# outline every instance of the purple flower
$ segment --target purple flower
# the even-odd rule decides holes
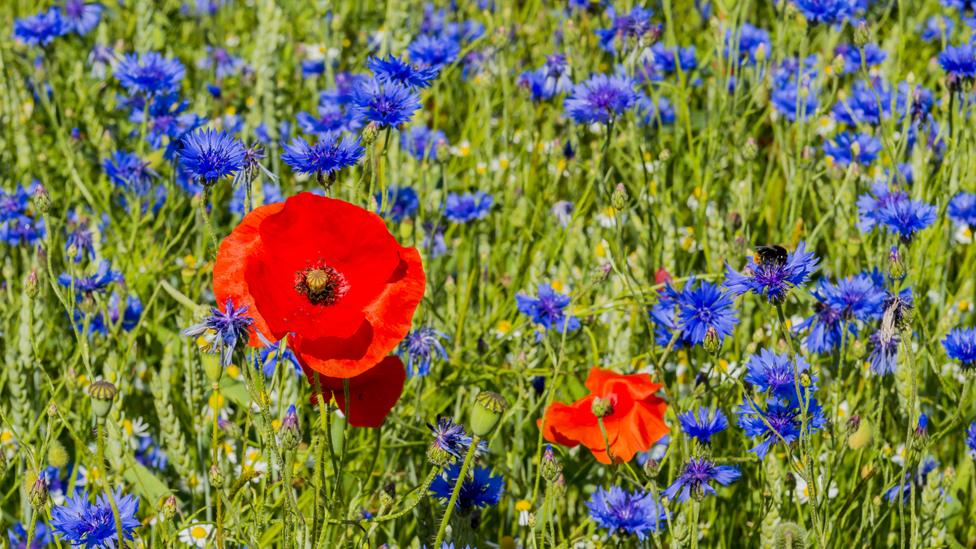
[[[485,218],[494,202],[493,196],[482,191],[478,191],[474,193],[467,193],[463,194],[451,193],[447,196],[445,203],[445,217],[450,221],[457,223],[466,223],[476,220]]]
[[[401,134],[401,145],[403,150],[418,160],[428,159],[432,161],[438,161],[438,146],[448,146],[447,138],[442,131],[429,129],[426,125],[412,125],[407,132]]]
[[[635,536],[640,540],[648,539],[650,533],[660,529],[666,520],[666,512],[663,505],[656,501],[652,494],[638,490],[630,492],[613,485],[609,490],[598,488],[586,504],[590,516],[599,527],[609,530],[612,535],[618,531]]]
[[[948,333],[942,342],[944,348],[948,357],[959,362],[964,370],[971,370],[976,369],[976,328],[956,328]]]
[[[420,107],[420,99],[416,92],[397,83],[383,83],[376,79],[371,79],[360,84],[354,93],[352,102],[363,117],[368,120],[377,123],[380,128],[393,127],[398,127],[409,121]]]
[[[18,19],[14,20],[14,37],[28,46],[45,46],[51,43],[54,39],[63,35],[68,31],[59,8],[51,7],[46,11],[33,16]]]
[[[638,95],[634,88],[634,83],[629,77],[614,75],[596,74],[588,80],[574,86],[572,93],[564,102],[564,107],[568,115],[578,123],[590,124],[595,123],[608,123],[630,109],[637,103]]]
[[[566,314],[565,309],[570,305],[570,296],[556,292],[549,284],[543,283],[538,285],[538,298],[523,294],[517,294],[516,299],[519,312],[530,317],[534,323],[541,326],[547,330],[555,330],[560,333],[564,332],[572,332],[580,328],[580,322],[576,317]]]
[[[439,73],[439,69],[435,67],[414,65],[390,54],[386,59],[379,57],[370,57],[367,61],[366,65],[373,73],[378,81],[385,83],[391,83],[410,88],[428,88]]]
[[[435,359],[447,360],[448,356],[441,339],[448,339],[448,335],[429,327],[423,326],[407,334],[400,345],[400,354],[406,358],[406,366],[409,376],[423,376],[429,373],[431,366]]]
[[[83,0],[65,0],[64,7],[63,21],[65,32],[73,32],[81,36],[85,35],[95,28],[99,22],[104,8],[100,3],[87,3]]]
[[[712,436],[724,430],[728,427],[728,422],[726,417],[720,409],[709,410],[708,408],[700,407],[697,412],[690,410],[684,413],[678,415],[678,419],[684,432],[689,436],[694,438],[704,444],[709,444]]]
[[[744,270],[740,273],[727,265],[727,270],[725,286],[734,295],[741,295],[747,292],[751,292],[761,297],[765,297],[770,303],[781,303],[792,288],[805,284],[812,272],[816,270],[819,260],[814,253],[805,251],[805,242],[800,242],[794,252],[789,253],[784,263],[771,262],[756,263],[754,258],[750,257]]]
[[[130,495],[123,496],[120,488],[109,494],[101,494],[94,503],[89,503],[87,493],[82,492],[68,498],[64,505],[53,508],[51,512],[51,525],[62,541],[69,543],[73,546],[82,546],[90,548],[113,546],[118,538],[133,540],[133,531],[141,525],[135,515],[138,511],[139,499]],[[111,502],[118,511],[118,518],[121,523],[122,532],[117,532],[116,515]]]
[[[957,46],[947,46],[943,52],[939,55],[939,62],[944,71],[950,75],[954,80],[966,80],[970,81],[976,78],[976,51],[971,43]]]
[[[411,61],[420,65],[429,67],[439,70],[455,61],[460,53],[460,46],[457,41],[448,37],[427,35],[418,36],[408,47],[407,50]]]
[[[723,486],[728,485],[740,478],[741,472],[734,466],[717,465],[706,459],[699,459],[693,458],[686,463],[682,472],[676,480],[666,489],[662,491],[662,495],[673,501],[686,502],[690,496],[699,500],[708,495],[714,495],[717,491],[709,484],[714,481]]]
[[[285,149],[281,159],[297,173],[323,175],[331,177],[344,167],[355,165],[365,152],[358,139],[346,136],[339,140],[338,136],[325,136],[312,146],[304,138],[295,138]]]
[[[222,130],[204,129],[186,135],[182,140],[179,154],[182,167],[191,176],[207,185],[212,184],[224,177],[235,174],[243,167],[245,156],[245,150],[243,145],[239,140]]]
[[[209,347],[208,351],[213,353],[220,352],[223,366],[229,366],[232,362],[233,351],[239,342],[247,342],[254,319],[247,314],[248,310],[247,305],[236,309],[232,300],[228,298],[222,311],[217,307],[212,307],[210,315],[204,318],[203,322],[182,330],[182,335],[196,338],[203,336]]]
[[[151,95],[178,91],[185,73],[185,68],[178,60],[164,58],[159,52],[148,52],[141,55],[127,54],[120,60],[116,68],[115,75],[126,90],[133,94]]]

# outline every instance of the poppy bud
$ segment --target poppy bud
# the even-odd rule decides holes
[[[96,380],[88,388],[88,392],[91,398],[93,412],[97,418],[102,418],[106,417],[111,408],[114,399],[118,391],[114,384],[105,380]]]
[[[36,270],[32,270],[25,280],[24,287],[24,291],[28,298],[32,299],[36,298],[39,293],[39,288],[38,275]]]
[[[592,414],[598,418],[607,417],[613,413],[613,403],[608,399],[597,397],[593,401],[591,407]]]
[[[470,419],[471,425],[471,431],[475,436],[484,437],[490,434],[494,430],[508,406],[506,399],[498,393],[486,391],[482,391],[477,395]]]
[[[49,465],[59,469],[64,467],[68,464],[69,456],[64,446],[57,440],[51,442],[47,454],[47,460]]]
[[[48,487],[46,479],[39,475],[34,481],[28,494],[30,505],[36,509],[42,507],[47,503],[48,497]]]
[[[806,547],[806,533],[801,526],[793,522],[782,522],[776,527],[774,537],[776,547],[783,549],[802,549]]]
[[[296,412],[295,406],[291,404],[282,420],[279,430],[279,434],[282,445],[285,450],[294,450],[300,442],[302,436],[298,418]]]
[[[709,353],[717,356],[722,346],[722,340],[714,326],[709,326],[706,331],[704,338],[703,345],[704,349]]]
[[[219,468],[216,464],[212,464],[209,470],[209,478],[211,486],[218,489],[222,488],[224,484],[224,477]]]
[[[541,469],[541,473],[544,479],[548,482],[554,482],[559,478],[562,469],[561,465],[555,456],[551,445],[547,445],[542,458]]]
[[[51,204],[50,196],[42,185],[38,185],[33,193],[31,197],[31,203],[34,209],[38,214],[43,215],[49,211]]]
[[[169,495],[164,501],[161,509],[163,517],[167,520],[172,520],[178,512],[178,503],[176,497],[173,495]]]
[[[626,208],[629,197],[625,187],[623,184],[618,184],[615,188],[611,196],[611,206],[618,211],[622,211]]]

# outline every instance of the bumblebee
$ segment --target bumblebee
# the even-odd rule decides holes
[[[754,260],[757,265],[763,265],[782,266],[787,262],[788,256],[787,250],[783,247],[778,245],[763,245],[755,247],[755,251]]]

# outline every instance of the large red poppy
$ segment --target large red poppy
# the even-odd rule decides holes
[[[404,365],[398,356],[392,355],[387,357],[374,367],[363,373],[348,380],[350,401],[348,407],[349,414],[347,420],[350,425],[358,427],[379,427],[398,400],[402,392],[406,376]],[[334,398],[340,411],[346,411],[344,379],[331,378],[319,375],[319,383],[322,389],[324,403],[329,403]],[[314,376],[319,374],[308,368],[303,368],[313,389],[311,399],[312,405],[317,405],[317,388]]]
[[[649,374],[622,375],[595,367],[590,370],[586,383],[591,394],[571,404],[554,403],[549,406],[539,424],[547,441],[570,447],[582,444],[588,448],[600,462],[610,464],[603,435],[596,416],[592,411],[593,401],[598,397],[609,403],[609,412],[603,419],[611,454],[615,461],[630,461],[636,453],[647,450],[670,431],[663,419],[667,405],[664,400],[654,395],[662,385],[653,383]]]
[[[214,268],[214,291],[218,304],[230,299],[238,306],[246,306],[254,321],[251,328],[250,345],[263,345],[256,332],[273,342],[289,335],[289,344],[304,367],[330,378],[353,378],[381,363],[407,333],[415,310],[424,293],[425,276],[418,250],[400,246],[378,215],[350,203],[303,192],[285,201],[256,208],[221,242]]]

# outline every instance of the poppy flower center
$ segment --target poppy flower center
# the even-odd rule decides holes
[[[297,272],[296,277],[295,287],[298,292],[306,296],[313,305],[331,305],[336,303],[349,291],[349,285],[344,276],[335,268],[322,264]]]

